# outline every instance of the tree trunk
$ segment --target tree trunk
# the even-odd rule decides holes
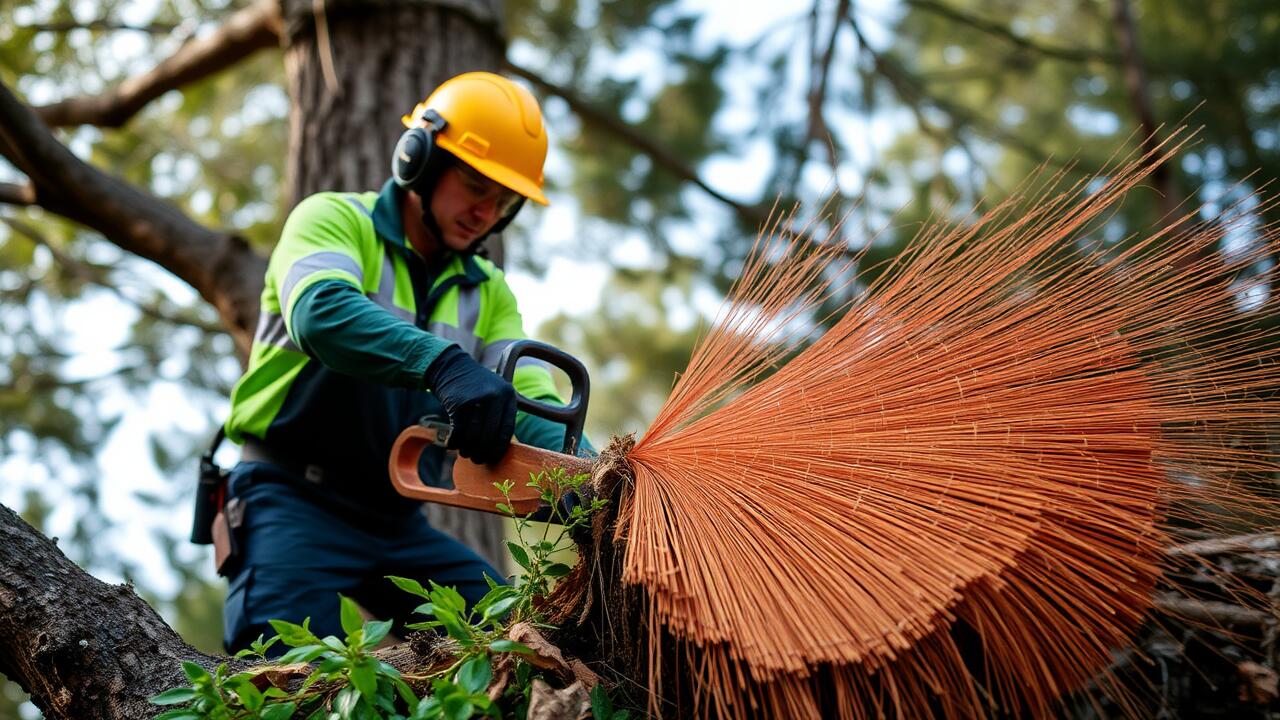
[[[462,71],[500,69],[505,50],[500,32],[500,8],[496,0],[465,0],[461,2],[341,3],[328,2],[322,15],[315,12],[317,5],[301,0],[286,0],[283,4],[287,35],[285,57],[291,100],[290,142],[287,173],[291,206],[313,193],[324,191],[362,191],[380,188],[390,174],[391,152],[404,129],[400,119],[442,82]],[[433,524],[467,543],[495,565],[502,569],[504,521],[497,516],[443,507],[428,510]],[[490,243],[490,257],[501,260],[500,244]]]

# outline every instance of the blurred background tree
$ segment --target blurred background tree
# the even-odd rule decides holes
[[[1250,214],[1259,225],[1280,221],[1276,209],[1249,199],[1280,173],[1280,7],[1272,0],[817,0],[812,6],[667,0],[511,0],[502,5],[506,72],[529,83],[542,98],[555,145],[548,166],[553,208],[526,211],[506,238],[505,254],[536,336],[560,344],[586,361],[597,384],[588,429],[601,446],[610,434],[644,428],[774,204],[791,207],[821,235],[843,216],[840,238],[855,248],[871,243],[864,265],[892,255],[929,218],[960,222],[970,209],[1003,198],[1039,165],[1065,171],[1068,181],[1096,172],[1182,121],[1202,127],[1197,145],[1153,177],[1151,191],[1134,194],[1099,233],[1115,244],[1185,202]],[[130,581],[198,648],[218,648],[222,586],[207,569],[207,552],[186,542],[195,458],[225,412],[227,393],[238,376],[237,347],[216,312],[183,282],[84,227],[33,204],[17,167],[0,165],[0,500],[52,535],[72,558],[101,577]],[[202,225],[239,234],[260,254],[268,252],[299,187],[287,166],[292,86],[282,52],[265,46],[220,72],[195,78],[149,102],[122,124],[64,121],[58,135],[81,159],[173,203]],[[0,0],[0,81],[32,107],[104,94],[253,8],[241,0]],[[349,22],[337,14],[324,25],[334,47],[314,52],[312,80],[327,88],[360,71],[360,61],[341,54]],[[0,718],[35,716],[11,685],[0,690]],[[418,98],[407,96],[378,111],[393,122],[381,134]],[[1258,312],[1263,296],[1234,298],[1242,313]],[[445,16],[487,3],[439,3]],[[1247,234],[1228,238],[1224,253],[1251,242]],[[333,101],[360,102],[350,91]]]

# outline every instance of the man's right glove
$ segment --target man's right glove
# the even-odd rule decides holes
[[[425,384],[443,404],[452,426],[449,447],[456,448],[461,456],[481,464],[495,463],[504,455],[514,433],[516,413],[515,391],[512,385],[496,374],[480,365],[458,346],[452,344],[424,372]]]

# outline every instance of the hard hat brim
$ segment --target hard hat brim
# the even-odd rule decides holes
[[[444,135],[438,135],[436,139],[437,144],[483,175],[526,198],[545,206],[550,204],[539,185],[528,178],[496,162],[486,160],[463,148]]]

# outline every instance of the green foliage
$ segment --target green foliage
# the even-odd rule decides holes
[[[550,520],[562,529],[553,537],[546,528],[535,543],[508,543],[509,550],[521,569],[510,586],[485,576],[490,590],[470,609],[456,589],[430,581],[428,587],[411,578],[389,577],[399,589],[427,601],[414,611],[434,619],[406,626],[410,629],[442,631],[457,644],[458,656],[448,668],[426,676],[407,678],[371,652],[392,631],[392,621],[365,620],[354,600],[340,595],[340,623],[345,637],[318,637],[310,630],[308,618],[300,625],[280,620],[270,621],[276,635],[268,639],[260,637],[235,658],[265,660],[267,652],[278,642],[291,648],[274,662],[280,665],[307,663],[313,668],[296,691],[289,693],[273,686],[261,691],[253,681],[263,668],[230,674],[224,662],[211,672],[194,663],[182,663],[190,686],[169,689],[150,699],[158,706],[181,706],[157,714],[152,720],[283,720],[294,717],[334,720],[464,720],[477,717],[504,718],[501,706],[487,695],[496,656],[509,654],[517,658],[534,652],[528,646],[505,637],[513,623],[524,621],[546,626],[537,608],[537,600],[545,596],[553,582],[571,570],[551,557],[570,543],[569,534],[589,522],[591,513],[605,507],[606,501],[598,498],[565,512],[558,502],[568,493],[580,493],[588,475],[571,476],[559,468],[531,477],[529,484],[550,507]],[[530,664],[517,660],[515,680],[503,696],[513,706],[525,705],[535,672]],[[614,711],[606,691],[599,686],[591,693],[593,712],[603,720],[628,720],[629,710]],[[515,485],[510,480],[495,484],[509,500],[504,506],[519,530],[527,529],[531,517],[511,514],[509,493]]]

